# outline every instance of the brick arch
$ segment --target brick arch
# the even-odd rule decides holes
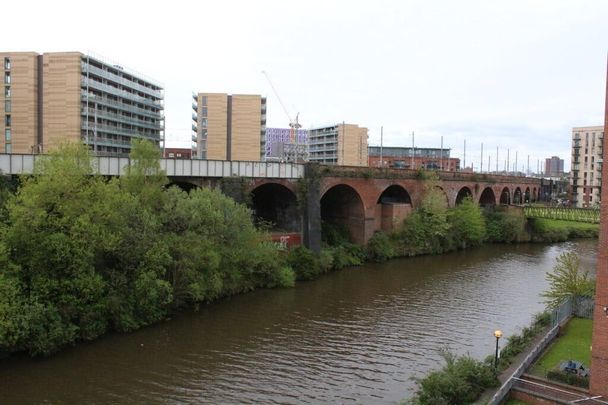
[[[446,207],[450,208],[450,200],[448,194],[445,189],[441,186],[434,186],[435,189],[440,190],[444,197],[445,197]]]
[[[485,206],[496,205],[496,196],[493,189],[490,187],[485,187],[481,193],[478,202],[480,206]]]
[[[349,234],[350,240],[356,244],[363,245],[367,242],[366,229],[366,208],[363,199],[360,194],[353,186],[342,183],[327,187],[321,196],[320,201],[321,220],[333,224],[346,228]]]
[[[525,189],[524,196],[524,203],[529,203],[531,202],[530,187],[526,187]]]
[[[396,203],[401,203],[412,204],[412,200],[410,194],[405,187],[399,184],[392,184],[384,189],[378,198],[377,201],[378,204],[383,203],[389,203],[391,202]]]
[[[273,182],[265,182],[252,189],[250,194],[251,198],[251,206],[255,220],[270,224],[272,231],[291,232],[297,232],[301,230],[300,216],[299,214],[296,193],[281,183]]]
[[[515,204],[522,204],[523,200],[523,197],[521,189],[518,185],[513,192],[513,197],[512,202]]]
[[[512,201],[511,200],[511,192],[508,187],[504,186],[506,187],[501,188],[499,200],[501,205],[502,204],[510,205]]]
[[[473,193],[471,189],[467,186],[462,186],[464,187],[461,187],[456,196],[453,206],[459,205],[464,199],[468,197],[473,198]]]
[[[293,180],[287,179],[253,179],[247,186],[247,191],[250,193],[255,189],[265,184],[275,184],[280,185],[286,188],[291,191],[294,195],[298,195],[297,187],[297,183]]]
[[[538,195],[537,197],[537,191],[536,187],[534,187],[532,193],[531,201],[534,202],[536,202],[538,198],[537,199]]]
[[[381,230],[389,233],[397,229],[407,216],[411,213],[413,208],[412,199],[408,191],[403,185],[397,184],[391,184],[383,190],[378,198],[375,213],[376,223],[373,230]]]

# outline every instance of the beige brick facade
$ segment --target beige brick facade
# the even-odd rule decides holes
[[[0,92],[0,110],[2,114],[0,125],[0,133],[1,137],[0,148],[0,153],[31,153],[37,144],[38,130],[38,54],[31,52],[0,53],[0,60],[2,72],[2,88]]]
[[[65,142],[83,142],[99,155],[123,156],[129,154],[132,138],[146,139],[160,146],[164,136],[163,91],[161,86],[112,62],[77,52],[66,52],[38,54],[33,52],[0,53],[2,88],[0,92],[0,105],[2,109],[0,153],[46,153]]]
[[[201,159],[218,160],[228,160],[259,161],[261,156],[261,147],[262,135],[265,128],[265,99],[258,95],[229,95],[225,93],[197,93],[196,98],[196,114],[192,117],[197,119],[193,128],[196,129],[197,157]]]
[[[326,164],[333,164],[349,166],[368,166],[368,129],[357,125],[341,123],[337,125],[313,129],[309,130],[309,160],[315,162]]]
[[[601,174],[603,158],[603,150],[604,130],[604,126],[590,126],[588,127],[576,127],[572,129],[572,154],[571,177],[570,181],[572,192],[572,202],[576,207],[583,208],[598,206],[601,200]]]

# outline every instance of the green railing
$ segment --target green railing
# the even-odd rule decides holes
[[[536,207],[526,206],[524,209],[524,215],[529,218],[544,218],[549,219],[573,221],[577,222],[598,223],[600,222],[600,209],[571,208],[549,207]]]

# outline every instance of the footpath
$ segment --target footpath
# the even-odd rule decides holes
[[[541,341],[550,329],[548,326],[532,341],[524,351],[513,358],[510,366],[498,375],[501,387],[506,381],[508,381],[516,370],[528,355]],[[500,387],[486,390],[475,404],[480,405],[484,405],[488,404]]]

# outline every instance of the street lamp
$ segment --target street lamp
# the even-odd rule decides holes
[[[496,342],[495,359],[494,366],[495,370],[497,370],[498,362],[498,348],[499,340],[502,336],[502,331],[498,330],[496,330],[494,331],[494,335],[496,338]]]

